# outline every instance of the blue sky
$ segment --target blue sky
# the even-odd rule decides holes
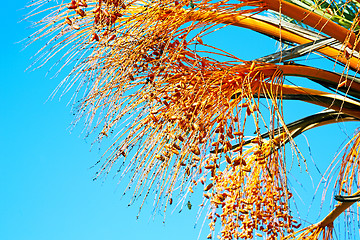
[[[27,22],[19,22],[28,11],[20,9],[26,5],[26,1],[3,1],[0,30],[0,42],[1,46],[0,63],[1,80],[0,97],[0,240],[50,240],[65,239],[69,240],[118,239],[197,239],[202,221],[201,218],[195,229],[196,210],[171,213],[172,209],[168,211],[165,225],[161,213],[152,218],[152,201],[148,200],[142,213],[137,221],[138,204],[128,208],[129,197],[122,198],[121,183],[118,187],[118,179],[109,177],[104,181],[92,181],[96,169],[89,168],[100,158],[103,149],[99,151],[98,146],[91,147],[91,141],[85,141],[81,126],[71,129],[72,116],[68,104],[70,94],[64,96],[60,102],[58,94],[52,101],[46,101],[66,73],[52,79],[53,73],[46,75],[49,65],[34,71],[24,71],[32,62],[31,58],[40,46],[36,43],[23,51],[24,43],[16,43],[30,35],[33,31]],[[339,124],[329,127],[316,129],[305,134],[311,146],[312,158],[316,161],[321,169],[325,169],[327,162],[332,159],[341,143],[355,128],[356,124],[343,125]],[[217,36],[213,41],[233,51],[238,56],[245,59],[260,57],[262,51],[270,52],[276,49],[274,42],[268,39],[263,46],[258,41],[265,38],[246,31],[238,31],[236,36],[230,30]],[[304,204],[299,204],[301,210],[307,209],[306,199],[311,199],[314,189],[306,175],[301,175],[297,169],[293,176],[303,179],[305,183],[298,192],[304,195]],[[285,106],[291,113],[287,120],[295,120],[297,116],[305,116],[307,112],[316,112],[321,109],[304,104],[299,108],[295,108],[292,102]],[[304,136],[299,136],[299,144],[311,163],[310,154]],[[207,235],[206,225],[203,230],[202,239]],[[327,134],[328,138],[318,138],[323,134]],[[313,182],[318,183],[315,176]],[[309,170],[315,172],[315,167]]]

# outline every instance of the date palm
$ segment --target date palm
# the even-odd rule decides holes
[[[341,202],[319,223],[301,228],[290,212],[291,189],[287,177],[288,169],[284,158],[285,148],[290,147],[300,156],[294,140],[296,136],[315,127],[341,122],[360,121],[360,79],[356,77],[359,66],[359,4],[356,0],[345,1],[275,0],[225,1],[159,0],[148,1],[94,0],[71,0],[49,6],[48,1],[41,0],[31,5],[39,15],[48,14],[35,24],[40,28],[32,37],[33,42],[44,37],[49,38],[38,62],[41,66],[54,56],[74,67],[62,84],[66,91],[75,85],[79,101],[77,119],[84,118],[90,133],[97,134],[99,140],[116,133],[116,139],[101,160],[96,178],[107,174],[116,166],[123,175],[131,175],[128,187],[133,190],[134,200],[142,196],[144,201],[154,190],[157,208],[167,208],[176,196],[191,209],[191,203],[185,199],[197,185],[204,184],[204,198],[211,207],[208,214],[210,231],[214,232],[218,219],[222,227],[217,233],[220,239],[244,239],[265,236],[269,239],[304,239],[331,238],[334,220],[359,199],[360,132],[356,132],[346,146],[334,188],[339,190],[335,199]],[[213,33],[229,26],[246,28],[275,39],[283,45],[281,51],[250,61],[245,61],[203,41],[205,35],[208,39]],[[323,107],[323,111],[290,123],[284,122],[283,100],[303,101]],[[320,67],[296,64],[296,59],[314,53],[335,64],[340,72],[325,70]],[[287,76],[294,76],[318,83],[318,89],[284,83]],[[254,137],[244,137],[246,122],[253,122]]]

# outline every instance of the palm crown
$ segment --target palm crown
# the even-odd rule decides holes
[[[195,185],[204,184],[204,199],[208,199],[212,210],[208,214],[210,231],[214,231],[217,219],[221,222],[221,229],[218,233],[221,239],[252,238],[256,235],[276,239],[331,237],[334,219],[359,199],[359,155],[360,133],[356,132],[346,147],[335,187],[340,190],[336,199],[341,202],[320,223],[301,228],[290,212],[291,189],[286,178],[288,170],[284,158],[285,145],[295,148],[294,137],[314,127],[340,122],[360,120],[360,79],[356,77],[359,66],[359,1],[300,1],[288,0],[220,1],[164,0],[142,1],[100,0],[70,0],[65,3],[48,7],[43,0],[31,5],[46,9],[47,15],[35,24],[40,28],[32,37],[34,41],[47,36],[49,40],[42,52],[40,66],[59,53],[66,64],[73,64],[74,68],[63,83],[66,90],[78,83],[77,95],[81,95],[78,116],[85,119],[86,124],[94,126],[93,130],[100,140],[116,131],[118,135],[112,146],[105,152],[97,177],[108,173],[116,165],[123,166],[122,173],[132,175],[128,186],[133,188],[135,200],[140,194],[145,198],[155,189],[156,207],[167,208],[177,194],[191,194]],[[204,36],[211,37],[212,32],[231,25],[250,29],[276,39],[286,45],[281,51],[250,61],[245,61],[203,41]],[[303,101],[323,107],[323,111],[290,123],[284,123],[283,100]],[[296,64],[294,60],[313,52],[343,67],[341,72],[329,71],[319,67]],[[296,76],[318,83],[322,88],[315,89],[285,83],[286,76]],[[245,122],[254,122],[255,135],[249,139],[244,137]]]

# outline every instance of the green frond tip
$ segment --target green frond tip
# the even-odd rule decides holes
[[[353,31],[359,31],[359,26],[354,24],[357,17],[357,13],[359,9],[360,4],[356,1],[320,1],[314,0],[316,1],[308,0],[286,0],[289,2],[296,5],[313,12],[330,20],[337,23],[341,26],[348,29],[352,28]],[[293,18],[292,20],[285,17],[284,20],[290,22],[294,22]]]
[[[345,196],[341,195],[336,195],[335,194],[334,199],[340,202],[356,202],[360,200],[360,194],[356,194],[356,195]]]

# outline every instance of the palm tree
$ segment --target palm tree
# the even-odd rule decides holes
[[[60,84],[67,91],[77,83],[76,94],[79,100],[76,119],[84,119],[89,128],[89,133],[97,134],[99,141],[116,131],[116,139],[99,162],[100,166],[96,178],[107,174],[116,166],[123,175],[130,174],[129,188],[133,190],[134,201],[142,196],[143,200],[154,192],[157,207],[166,209],[177,195],[183,203],[198,183],[204,185],[204,200],[211,206],[208,215],[210,231],[208,238],[213,238],[217,219],[222,224],[217,236],[222,239],[244,239],[265,236],[269,239],[306,239],[331,238],[335,219],[359,199],[360,132],[355,132],[353,138],[346,144],[333,187],[337,192],[335,199],[340,203],[320,222],[301,228],[290,211],[293,188],[289,184],[287,175],[289,171],[285,159],[285,148],[291,147],[301,162],[303,160],[294,140],[297,135],[316,127],[335,123],[360,120],[360,79],[356,77],[359,66],[359,2],[355,0],[340,1],[284,0],[205,1],[182,0],[123,1],[119,0],[73,0],[48,7],[47,1],[40,0],[32,5],[40,15],[48,14],[35,24],[40,28],[32,37],[33,42],[45,36],[49,39],[39,59],[40,67],[55,55],[66,64],[74,66],[68,77]],[[281,51],[250,61],[245,61],[214,46],[207,45],[202,39],[229,26],[246,28],[280,41]],[[321,106],[325,110],[289,123],[284,122],[283,101],[296,100]],[[338,72],[320,67],[297,64],[297,59],[315,53],[326,61],[332,61]],[[307,88],[286,82],[288,76],[295,76],[317,83],[316,87]],[[252,123],[253,138],[246,138],[247,125]],[[331,162],[329,168],[337,167]],[[192,204],[186,200],[190,209]]]

